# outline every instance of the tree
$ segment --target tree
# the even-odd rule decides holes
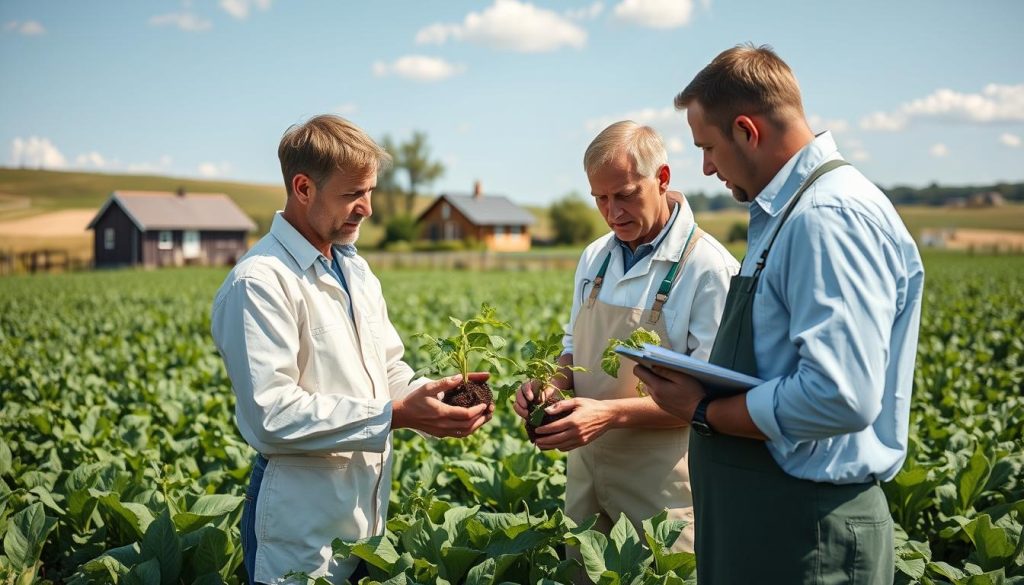
[[[420,131],[415,131],[410,140],[401,144],[398,148],[396,167],[403,169],[407,174],[409,185],[405,200],[405,211],[406,215],[412,215],[415,199],[418,194],[417,188],[428,185],[443,175],[445,169],[440,161],[430,161],[430,149],[427,144],[427,137],[425,133]]]
[[[397,179],[397,175],[399,167],[399,151],[390,135],[384,135],[380,144],[392,157],[392,164],[385,168],[381,169],[378,175],[378,181],[375,193],[378,199],[383,201],[383,205],[388,219],[394,218],[398,214],[396,201],[402,196],[402,191]],[[377,224],[381,223],[383,219],[380,215],[372,215],[370,220]]]
[[[573,192],[552,204],[549,211],[555,234],[555,243],[570,244],[589,241],[595,236],[594,209],[577,193]]]

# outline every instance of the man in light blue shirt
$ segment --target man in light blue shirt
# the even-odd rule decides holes
[[[716,174],[739,201],[750,202],[749,248],[739,276],[733,278],[721,328],[709,361],[765,380],[747,392],[729,396],[707,389],[691,377],[666,370],[637,369],[659,406],[691,422],[695,435],[690,448],[697,540],[698,579],[701,584],[746,583],[891,583],[893,579],[893,525],[879,482],[893,478],[906,458],[910,401],[921,308],[923,267],[915,244],[887,197],[841,157],[830,134],[813,135],[805,120],[798,85],[788,66],[767,47],[740,46],[721,53],[676,97],[676,108],[685,109],[696,145],[704,151],[704,174]]]

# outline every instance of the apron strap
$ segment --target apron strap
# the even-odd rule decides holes
[[[609,265],[612,251],[609,251],[604,260],[603,263],[596,276],[594,282],[588,301],[588,308],[592,307],[596,301],[599,292],[604,280],[606,271]]]
[[[840,159],[828,161],[818,166],[805,180],[793,198],[789,203],[780,221],[777,225],[771,237],[767,246],[763,251],[756,265],[751,282],[755,284],[766,263],[768,254],[774,243],[782,227],[796,207],[798,202],[804,193],[818,178],[827,173],[840,167],[849,165],[849,163]]]
[[[695,247],[697,242],[702,238],[705,232],[699,228],[694,224],[684,246],[684,250],[679,261],[673,264],[666,276],[661,283],[650,312],[647,322],[652,325],[659,322],[663,306],[667,301],[672,287],[681,272],[679,269],[685,262]]]

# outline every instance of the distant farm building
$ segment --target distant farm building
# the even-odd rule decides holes
[[[968,251],[1020,252],[1024,251],[1024,232],[998,230],[966,229],[946,228],[948,229],[927,229],[922,231],[920,241],[923,246],[943,249]]]
[[[481,185],[477,181],[472,194],[442,194],[416,219],[420,229],[420,237],[433,242],[475,240],[482,243],[488,250],[507,252],[530,250],[530,228],[536,221],[532,214],[503,196],[483,194]]]
[[[247,251],[247,234],[256,229],[256,224],[225,194],[189,193],[180,190],[176,192],[114,191],[86,228],[94,230],[94,263],[96,267],[137,266],[151,267],[196,265],[231,265]]]

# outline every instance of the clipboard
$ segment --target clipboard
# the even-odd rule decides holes
[[[690,375],[699,380],[712,396],[727,396],[741,393],[763,383],[763,380],[697,359],[690,356],[669,350],[659,346],[644,344],[640,350],[620,345],[613,350],[618,354],[647,367],[660,366]]]

